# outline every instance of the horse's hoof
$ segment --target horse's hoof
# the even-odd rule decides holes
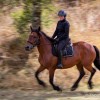
[[[89,85],[88,87],[89,89],[93,89],[93,85]]]
[[[39,84],[43,86],[43,87],[47,87],[45,83],[43,81],[39,81]]]
[[[92,82],[90,82],[89,84],[88,82],[88,87],[89,89],[93,89],[93,85],[94,86]]]
[[[69,90],[74,91],[76,90],[76,88],[72,88]]]
[[[78,85],[74,86],[73,85],[71,89],[69,90],[74,91],[78,88]]]
[[[90,89],[93,89],[93,87],[91,86],[87,87]]]
[[[54,90],[61,91],[62,93],[62,89],[57,86],[56,87],[55,85]]]

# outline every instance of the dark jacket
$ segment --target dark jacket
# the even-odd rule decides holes
[[[64,20],[58,21],[56,29],[52,37],[53,38],[55,38],[57,35],[57,37],[59,40],[59,41],[64,39],[68,39],[69,37],[69,27],[70,27],[69,23],[65,18]]]

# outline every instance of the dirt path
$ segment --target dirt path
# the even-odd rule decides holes
[[[70,91],[57,92],[52,90],[36,90],[38,91],[31,90],[27,90],[11,89],[1,89],[0,92],[0,100],[100,100],[100,92],[98,91],[91,91],[93,92],[89,91],[85,92],[81,91],[70,92]]]

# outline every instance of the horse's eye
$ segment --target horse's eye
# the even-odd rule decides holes
[[[38,37],[33,37],[34,39]]]

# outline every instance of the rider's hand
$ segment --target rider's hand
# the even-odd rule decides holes
[[[56,42],[59,42],[59,38],[58,39],[57,37]]]
[[[57,41],[55,39],[54,44],[57,44]]]
[[[59,42],[59,38],[55,38],[57,39],[54,39],[54,44],[57,44]]]

